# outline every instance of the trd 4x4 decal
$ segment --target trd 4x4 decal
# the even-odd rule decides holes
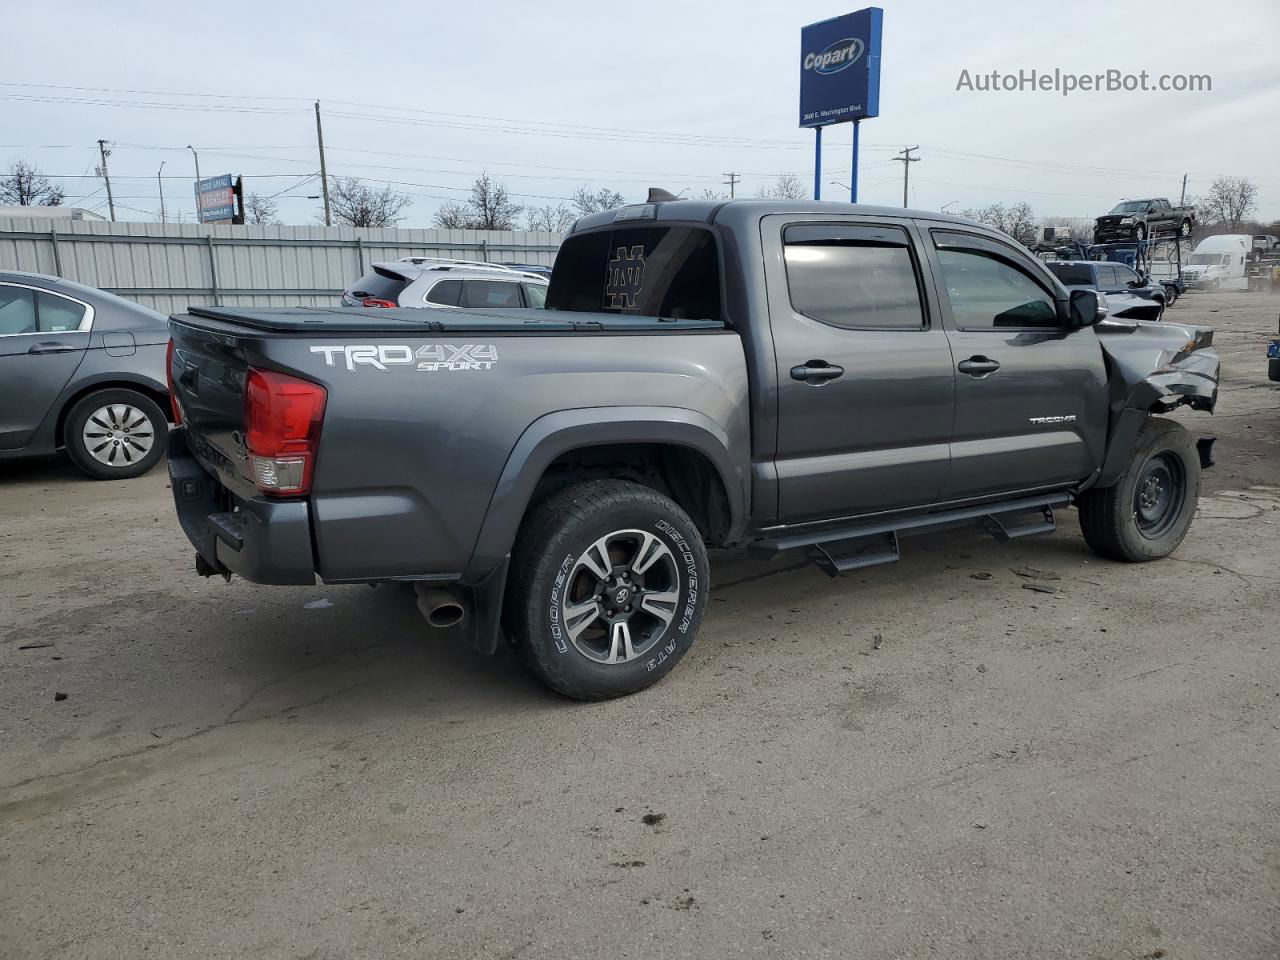
[[[314,345],[309,348],[311,353],[323,354],[327,367],[344,366],[349,371],[354,371],[357,366],[369,366],[384,372],[393,368],[412,366],[417,370],[430,372],[449,371],[489,370],[495,366],[498,358],[495,344],[464,344],[434,343],[419,346],[416,350],[410,345],[394,344]]]

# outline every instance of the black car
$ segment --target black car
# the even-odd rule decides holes
[[[63,447],[80,470],[97,479],[120,479],[142,475],[159,461],[166,450],[169,411],[164,360],[169,337],[166,316],[101,290],[51,276],[30,273],[0,272],[0,461],[51,454]]]

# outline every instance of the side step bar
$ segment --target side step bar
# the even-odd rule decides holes
[[[971,524],[980,526],[1001,542],[1052,532],[1057,528],[1052,509],[1069,505],[1073,499],[1068,492],[947,510],[798,531],[758,540],[750,544],[749,551],[757,555],[770,556],[792,549],[804,549],[811,560],[831,577],[849,570],[898,561],[900,555],[898,537],[905,533],[917,533]]]

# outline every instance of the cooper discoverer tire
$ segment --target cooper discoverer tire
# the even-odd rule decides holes
[[[669,672],[693,644],[705,607],[710,565],[697,527],[678,505],[654,489],[619,479],[575,483],[532,508],[521,527],[512,556],[512,577],[503,618],[527,665],[544,683],[564,695],[581,700],[600,700],[631,694],[648,687]]]
[[[70,411],[64,424],[63,439],[68,455],[79,469],[95,479],[110,480],[137,477],[151,469],[163,456],[167,448],[168,427],[164,412],[155,402],[143,393],[125,388],[109,388],[91,393],[77,401]]]
[[[1143,562],[1166,557],[1182,542],[1193,519],[1199,494],[1201,478],[1199,453],[1192,437],[1180,423],[1152,416],[1139,429],[1131,461],[1114,485],[1085,492],[1078,501],[1079,517],[1086,543],[1100,556],[1128,562]]]

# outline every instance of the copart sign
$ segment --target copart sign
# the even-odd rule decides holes
[[[802,27],[800,98],[800,127],[814,127],[877,116],[879,87],[882,10],[873,7]]]

